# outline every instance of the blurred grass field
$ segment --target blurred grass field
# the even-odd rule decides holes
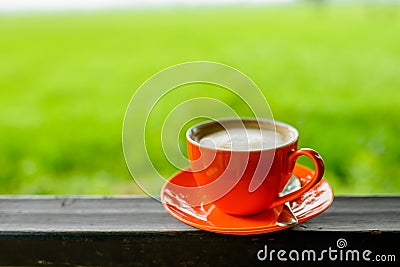
[[[326,164],[326,176],[337,194],[400,194],[400,10],[399,5],[325,5],[317,7],[310,5],[289,5],[285,6],[226,7],[193,9],[187,8],[151,9],[86,13],[28,14],[0,15],[0,194],[111,194],[142,193],[129,174],[122,153],[121,136],[124,113],[134,92],[147,78],[166,67],[187,61],[206,60],[227,64],[245,73],[262,89],[272,109],[275,119],[288,122],[300,130],[300,146],[314,148],[322,154]]]

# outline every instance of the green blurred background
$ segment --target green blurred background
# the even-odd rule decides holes
[[[337,194],[400,194],[400,6],[395,4],[359,4],[345,5],[297,3],[285,5],[271,5],[133,9],[122,11],[77,12],[34,14],[0,14],[0,194],[120,194],[143,193],[135,184],[127,169],[122,152],[121,138],[124,113],[135,90],[152,75],[169,66],[187,61],[206,60],[227,64],[245,73],[261,88],[272,109],[275,119],[287,122],[298,128],[301,134],[299,146],[316,148],[326,161],[326,177]]]

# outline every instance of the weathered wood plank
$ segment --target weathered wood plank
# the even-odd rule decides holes
[[[159,201],[144,197],[122,198],[100,198],[96,197],[90,198],[71,197],[65,198],[44,197],[38,198],[4,198],[0,199],[0,234],[8,232],[107,232],[154,232],[177,231],[191,231],[193,228],[177,221],[166,213]]]
[[[294,230],[311,231],[320,231],[324,232],[329,231],[347,232],[370,231],[391,232],[389,233],[400,232],[400,197],[336,197],[331,207],[325,212],[319,216],[301,225],[297,226]]]
[[[72,265],[109,266],[210,266],[221,265],[232,266],[283,265],[288,263],[277,259],[260,261],[256,254],[267,246],[269,250],[315,250],[319,252],[330,247],[339,251],[336,243],[341,237],[347,241],[347,248],[362,251],[368,249],[375,255],[395,255],[395,261],[385,262],[396,266],[400,260],[400,255],[397,243],[400,237],[400,197],[337,197],[331,208],[316,218],[294,228],[278,232],[252,236],[234,236],[209,233],[195,229],[180,222],[168,215],[158,201],[143,197],[114,197],[108,198],[92,197],[10,197],[2,196],[0,200],[0,265],[18,266],[33,265],[39,266],[44,265],[63,266]],[[321,265],[321,261],[290,261],[295,266]],[[331,260],[326,256],[322,261],[324,265],[338,265],[339,259]],[[340,263],[369,265],[377,262],[359,260]]]
[[[180,222],[169,216],[158,201],[144,197],[118,197],[112,198],[90,197],[85,198],[79,197],[58,198],[52,197],[40,197],[32,198],[28,197],[10,198],[2,197],[0,201],[0,233],[11,232],[78,232],[92,231],[99,232],[176,232],[197,231],[197,230]],[[331,207],[321,215],[291,230],[295,231],[370,231],[374,230],[394,232],[400,232],[400,197],[337,197]]]

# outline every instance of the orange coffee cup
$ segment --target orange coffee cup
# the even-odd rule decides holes
[[[251,215],[282,205],[286,202],[295,200],[319,182],[323,176],[324,170],[324,164],[322,158],[315,150],[308,148],[298,149],[298,132],[294,127],[284,123],[267,119],[243,118],[226,119],[198,124],[190,128],[186,134],[188,149],[188,155],[191,171],[200,191],[204,197],[204,204],[212,202],[225,213],[236,215]],[[315,164],[315,171],[312,178],[298,190],[283,196],[279,196],[290,178],[298,156],[308,156]]]

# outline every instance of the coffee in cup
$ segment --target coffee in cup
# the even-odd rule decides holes
[[[237,151],[243,150],[248,151],[259,150],[271,148],[278,146],[287,142],[286,137],[282,134],[273,130],[265,129],[260,129],[251,127],[245,128],[241,127],[237,127],[233,126],[227,129],[223,129],[213,132],[206,134],[199,142],[203,144],[211,143],[218,149],[229,149]]]

